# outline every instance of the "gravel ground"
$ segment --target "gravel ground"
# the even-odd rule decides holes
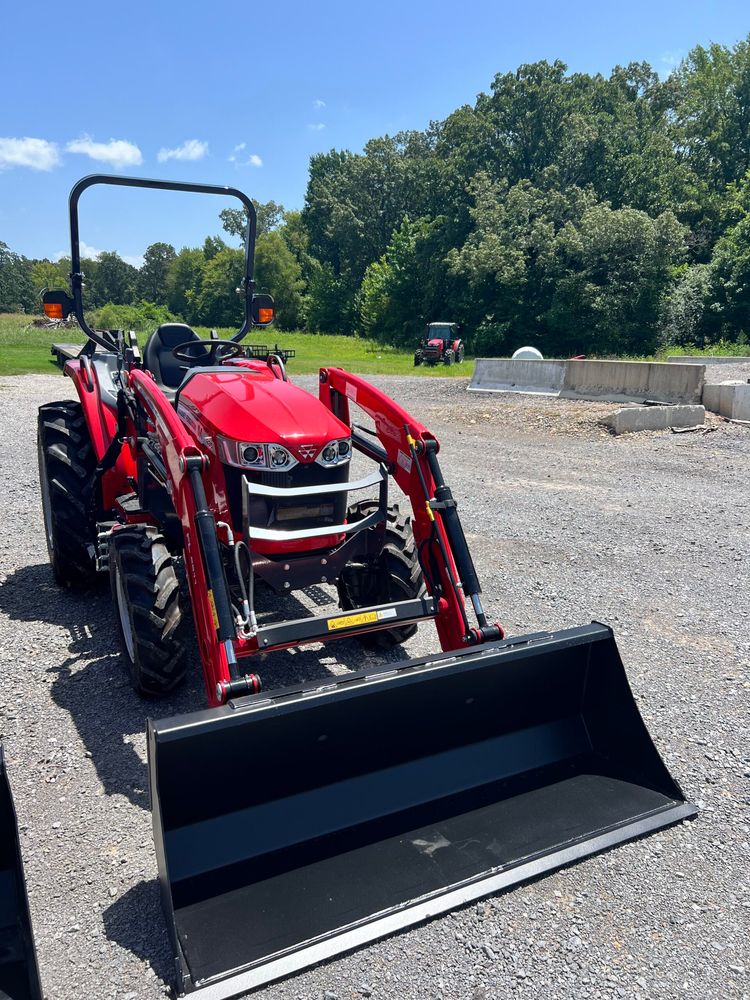
[[[750,381],[750,364],[746,363],[739,364],[716,365],[706,365],[705,379],[706,383],[719,383],[730,380]]]
[[[460,502],[490,612],[514,633],[602,620],[613,625],[641,711],[668,766],[701,811],[697,820],[625,846],[325,964],[259,992],[263,1000],[344,1000],[360,996],[386,1000],[499,1000],[503,998],[737,998],[750,996],[750,814],[748,735],[750,580],[748,557],[750,430],[713,420],[710,433],[609,436],[596,422],[612,406],[520,396],[466,394],[463,380],[376,378],[441,438],[444,470]],[[5,742],[18,813],[35,934],[48,1000],[124,998],[151,1000],[171,991],[171,965],[158,898],[148,802],[143,719],[150,707],[130,693],[119,656],[108,595],[82,599],[56,590],[47,565],[39,506],[34,439],[37,405],[71,395],[60,377],[45,375],[0,379],[0,452],[5,529],[0,541],[0,732]],[[264,670],[268,686],[362,666],[365,657],[353,641],[320,649],[277,654]],[[187,687],[158,707],[160,716],[203,706],[197,663]],[[425,625],[405,649],[409,656],[437,648],[433,630]]]

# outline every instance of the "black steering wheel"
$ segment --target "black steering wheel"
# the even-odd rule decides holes
[[[172,349],[172,354],[177,360],[185,362],[191,365],[203,362],[208,366],[212,366],[229,359],[236,357],[242,353],[242,349],[239,344],[233,341],[214,339],[200,339],[183,342]],[[208,347],[209,351],[205,357],[189,352],[196,347]]]

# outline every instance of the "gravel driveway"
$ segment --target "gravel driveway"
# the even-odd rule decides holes
[[[348,1000],[353,997],[476,1000],[500,998],[738,998],[750,996],[750,772],[748,729],[750,693],[750,493],[750,429],[713,420],[706,434],[653,433],[612,438],[596,422],[612,406],[520,396],[466,394],[463,380],[376,378],[441,439],[444,471],[459,500],[491,616],[515,633],[601,620],[613,625],[639,706],[665,762],[702,813],[693,822],[623,847],[381,942],[263,990],[261,1000]],[[150,1000],[171,991],[172,969],[157,893],[145,763],[144,719],[204,706],[198,662],[186,687],[155,709],[132,695],[122,669],[108,593],[85,599],[56,590],[47,565],[38,495],[34,434],[37,405],[71,395],[61,376],[0,378],[0,451],[4,529],[0,538],[0,724],[18,811],[32,914],[44,985],[49,1000],[124,998]],[[362,666],[365,658],[356,643],[345,641],[324,649],[279,653],[264,669],[267,687]],[[424,625],[405,650],[410,655],[438,648],[432,627]]]

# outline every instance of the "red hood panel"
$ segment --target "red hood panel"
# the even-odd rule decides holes
[[[444,343],[442,339],[436,338],[438,339],[430,339],[428,342],[428,346],[440,349],[442,348]]]
[[[241,441],[257,443],[282,443],[290,445],[300,459],[305,460],[297,452],[299,445],[310,444],[321,446],[331,440],[349,436],[350,429],[337,418],[314,396],[293,384],[276,378],[269,372],[247,369],[228,370],[195,374],[180,393],[177,410],[179,415],[181,402],[185,401],[187,409],[197,416],[208,431]]]

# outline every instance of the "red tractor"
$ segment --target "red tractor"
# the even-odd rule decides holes
[[[414,354],[414,367],[424,364],[433,365],[440,363],[447,365],[463,363],[465,353],[464,342],[458,337],[459,325],[451,322],[433,322],[426,326],[424,335]]]
[[[77,183],[70,197],[72,292],[46,292],[45,310],[60,319],[73,313],[89,339],[79,355],[64,364],[77,398],[40,407],[38,440],[41,495],[50,560],[58,583],[78,590],[108,574],[132,687],[143,696],[166,695],[180,682],[187,666],[181,620],[192,616],[210,709],[148,724],[149,777],[160,882],[181,993],[206,988],[205,997],[228,997],[497,889],[693,813],[653,748],[633,702],[611,631],[600,624],[503,641],[503,629],[488,620],[454,498],[440,469],[437,438],[395,401],[358,376],[333,366],[320,369],[318,398],[291,383],[281,357],[247,357],[240,343],[249,331],[273,321],[273,300],[254,291],[255,212],[250,198],[235,189],[94,175]],[[84,315],[77,212],[80,194],[95,183],[235,195],[248,212],[243,325],[231,339],[201,338],[183,323],[165,323],[150,335],[141,357],[134,336],[93,330]],[[381,651],[408,639],[422,621],[434,621],[443,652],[264,694],[254,665],[276,650],[352,636]],[[341,611],[270,621],[256,614],[255,589],[262,583],[281,596],[320,583],[335,586]],[[391,479],[411,503],[412,519],[388,499]],[[350,477],[353,453],[372,470]]]

